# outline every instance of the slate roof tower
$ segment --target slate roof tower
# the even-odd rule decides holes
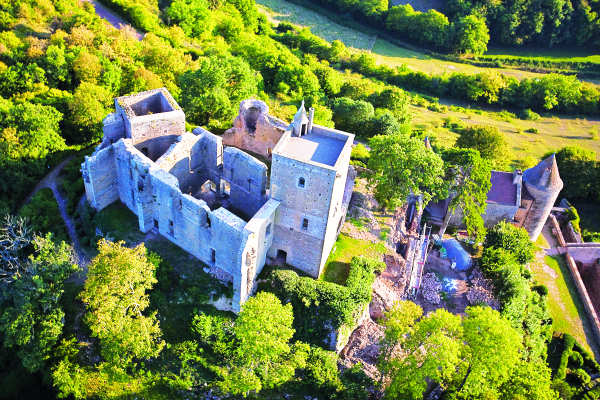
[[[559,194],[563,187],[563,182],[560,177],[556,159],[554,154],[541,162],[537,165],[524,171],[523,176],[523,182],[525,188],[534,201],[522,225],[527,231],[531,240],[536,241]]]

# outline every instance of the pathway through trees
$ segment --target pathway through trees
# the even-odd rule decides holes
[[[63,167],[74,158],[78,154],[72,154],[72,155],[64,159],[55,167],[51,170],[49,174],[44,177],[22,203],[20,208],[29,203],[34,195],[40,190],[46,188],[50,188],[58,204],[60,213],[64,221],[70,238],[72,246],[77,256],[78,264],[84,269],[88,262],[87,258],[82,250],[73,220],[67,213],[67,207],[68,199],[59,191],[57,183],[57,179]]]

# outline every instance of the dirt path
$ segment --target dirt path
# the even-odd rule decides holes
[[[78,154],[73,154],[63,160],[46,175],[38,184],[22,203],[20,208],[29,203],[34,195],[40,190],[46,188],[50,188],[58,204],[60,213],[65,223],[71,242],[73,248],[77,256],[78,264],[82,267],[87,266],[88,261],[81,247],[74,223],[72,219],[67,212],[67,207],[68,199],[64,196],[62,194],[58,188],[57,179],[63,167],[72,160]]]
[[[130,25],[125,19],[107,8],[95,0],[82,0],[84,1],[93,4],[97,15],[106,20],[117,29],[121,29],[123,26]],[[138,40],[142,40],[145,35],[136,30],[136,35],[138,38]]]

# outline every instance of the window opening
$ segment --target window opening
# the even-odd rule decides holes
[[[210,228],[211,228],[211,220],[209,216],[208,215],[206,220],[207,222],[207,227]]]
[[[174,225],[172,220],[169,220],[169,229],[168,231],[169,235],[174,236]]]
[[[143,147],[141,151],[147,158],[149,155],[148,149],[147,147]]]
[[[159,221],[156,219],[154,219],[154,228],[159,229]]]
[[[272,223],[268,225],[266,229],[266,235],[269,235],[271,232],[271,227]]]
[[[307,230],[309,221],[307,221],[309,220],[305,218],[303,219],[302,228],[303,230]]]
[[[300,188],[304,188],[305,186],[305,178],[301,177],[298,180],[298,185]]]
[[[210,249],[210,261],[213,263],[217,262],[216,261],[216,253],[215,249],[211,248]]]

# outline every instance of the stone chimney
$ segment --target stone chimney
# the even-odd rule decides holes
[[[516,169],[513,173],[513,184],[517,184],[518,185],[522,183],[522,170],[520,169]]]
[[[309,135],[312,131],[314,116],[314,109],[315,108],[311,107],[309,109],[309,114],[308,119],[309,119],[307,132]]]

